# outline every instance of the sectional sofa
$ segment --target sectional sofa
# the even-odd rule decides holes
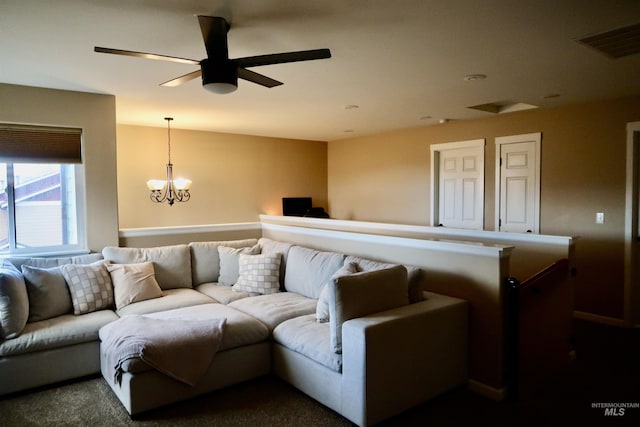
[[[422,291],[429,273],[409,266],[395,265],[261,238],[220,242],[201,242],[153,248],[105,247],[101,254],[55,259],[4,259],[0,273],[0,395],[101,372],[130,415],[264,375],[273,373],[356,424],[373,425],[430,398],[467,382],[468,305],[464,300]],[[137,357],[125,361],[119,379],[114,378],[105,339],[121,322],[135,316],[172,322],[225,319],[224,333],[212,362],[193,386],[161,373]]]

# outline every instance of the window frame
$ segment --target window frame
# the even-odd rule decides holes
[[[7,209],[8,219],[9,248],[0,250],[0,257],[23,256],[43,256],[79,254],[88,253],[86,226],[86,184],[84,167],[81,157],[71,158],[52,157],[45,154],[39,158],[30,152],[29,157],[23,158],[17,156],[13,158],[0,156],[0,163],[7,165],[7,175],[11,172],[12,176],[7,176]],[[15,186],[15,175],[13,171],[13,164],[36,164],[40,163],[48,163],[71,167],[74,175],[75,209],[75,233],[77,237],[77,242],[72,244],[41,246],[26,248],[16,248],[16,223]],[[59,131],[64,132],[77,132],[80,154],[84,145],[83,140],[82,130],[59,127],[45,126],[20,125],[0,123],[0,128],[8,129],[23,128],[28,131],[47,133]]]

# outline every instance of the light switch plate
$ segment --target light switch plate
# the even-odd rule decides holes
[[[596,224],[604,224],[605,219],[604,214],[603,212],[597,212],[596,215]]]

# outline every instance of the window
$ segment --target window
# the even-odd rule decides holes
[[[81,162],[81,133],[79,129],[49,128],[0,124],[0,254],[26,254],[56,252],[71,252],[85,248],[84,229],[83,188],[83,168]]]

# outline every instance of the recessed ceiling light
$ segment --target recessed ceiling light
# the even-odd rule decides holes
[[[486,79],[488,77],[484,74],[468,74],[470,75],[466,75],[464,78],[465,81],[477,81]]]
[[[442,124],[448,123],[451,120],[447,118],[443,118],[439,120],[439,123]]]
[[[354,104],[348,104],[350,105],[345,105],[344,108],[345,110],[358,109],[359,107],[358,105]]]
[[[432,118],[432,116],[426,115],[425,116],[421,116],[420,119],[421,120],[427,120]]]

